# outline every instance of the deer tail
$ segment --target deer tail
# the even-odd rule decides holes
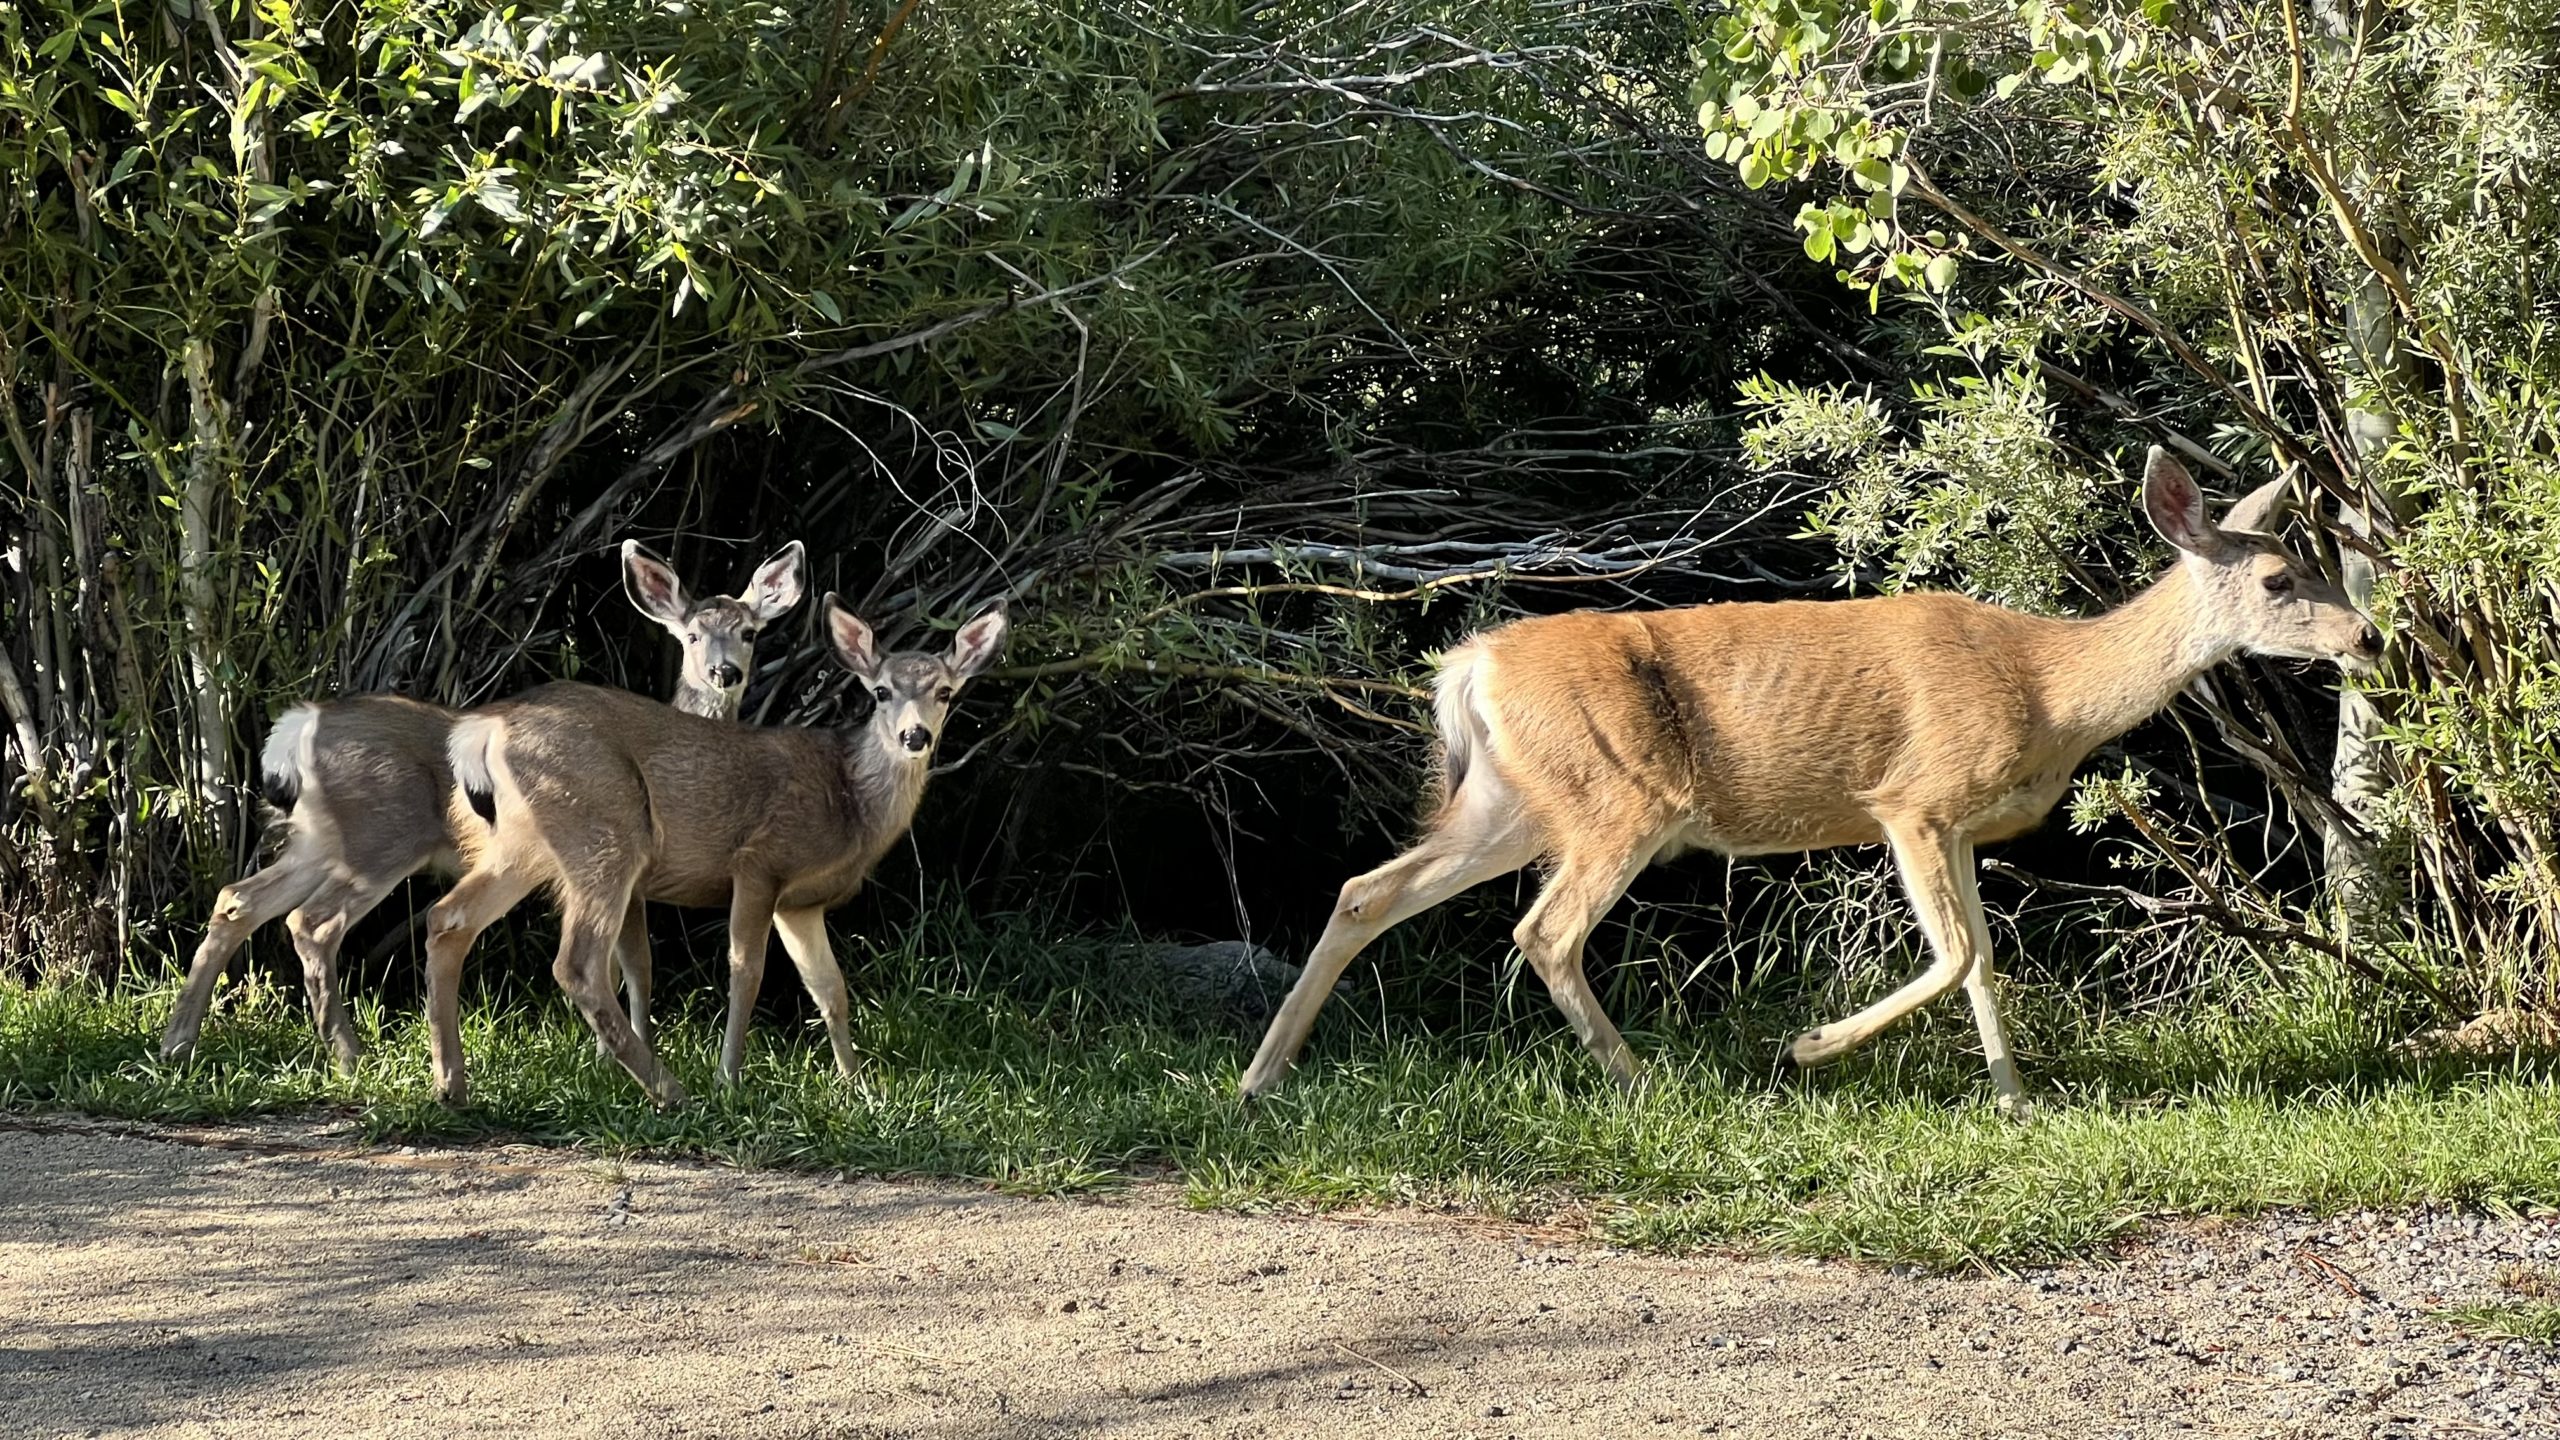
[[[1490,759],[1492,732],[1483,704],[1483,689],[1491,656],[1481,647],[1470,642],[1443,656],[1434,681],[1434,716],[1442,751],[1438,802],[1444,807],[1456,797],[1472,770]]]
[[[461,787],[473,811],[488,825],[496,821],[494,753],[504,740],[504,721],[492,716],[465,716],[454,725],[447,742],[447,758],[456,783]]]
[[[305,789],[315,784],[315,739],[320,710],[316,705],[305,701],[289,707],[270,731],[260,756],[260,794],[278,813],[290,816]]]

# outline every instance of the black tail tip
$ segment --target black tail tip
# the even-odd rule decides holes
[[[487,824],[494,825],[495,819],[494,792],[487,790],[466,786],[465,793],[472,810]]]

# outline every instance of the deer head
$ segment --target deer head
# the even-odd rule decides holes
[[[991,660],[1002,643],[1008,621],[1000,605],[973,619],[956,632],[949,650],[942,654],[918,651],[879,655],[871,628],[830,593],[824,604],[829,633],[836,656],[870,693],[875,706],[865,728],[891,758],[918,766],[926,762],[958,690]]]
[[[2202,494],[2187,469],[2156,445],[2149,452],[2143,483],[2144,506],[2154,526],[2179,552],[2179,564],[2190,585],[2204,629],[2222,653],[2243,652],[2280,657],[2333,661],[2350,674],[2371,674],[2384,648],[2380,633],[2339,587],[2283,547],[2274,534],[2286,506],[2288,485],[2281,476],[2241,498],[2217,525],[2206,516]]]
[[[636,607],[676,637],[683,650],[683,679],[676,705],[696,713],[735,717],[752,667],[754,644],[762,628],[792,608],[802,594],[803,546],[795,540],[758,568],[745,591],[734,597],[691,598],[674,570],[630,540],[623,545],[624,589]]]

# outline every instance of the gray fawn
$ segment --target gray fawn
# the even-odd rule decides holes
[[[429,916],[428,1003],[438,1095],[456,1105],[468,1096],[459,1032],[459,976],[474,938],[539,886],[555,896],[563,935],[553,974],[607,1049],[661,1106],[682,1103],[683,1091],[614,1002],[606,968],[625,915],[638,900],[728,908],[731,981],[720,1075],[736,1083],[771,932],[776,931],[825,1021],[838,1070],[855,1070],[846,988],[823,925],[826,910],[850,898],[915,815],[940,727],[958,690],[994,656],[1007,626],[1000,609],[963,624],[947,653],[877,653],[871,630],[830,595],[824,607],[831,648],[874,700],[868,720],[839,729],[763,728],[708,722],[623,691],[559,682],[469,713],[454,727],[448,751],[457,786],[449,802],[465,873]]]
[[[286,841],[274,860],[220,892],[163,1036],[163,1057],[183,1057],[195,1046],[219,976],[252,932],[284,915],[302,964],[310,1014],[344,1070],[353,1070],[363,1050],[339,992],[336,959],[345,935],[404,879],[425,868],[450,876],[460,867],[447,822],[447,745],[458,711],[382,693],[289,707],[270,733],[261,758],[262,794],[279,815]],[[631,544],[624,547],[625,584],[635,603],[674,632],[685,650],[684,678],[676,703],[700,713],[735,717],[756,630],[796,605],[802,590],[803,547],[795,540],[761,566],[742,595],[690,601],[672,570]],[[645,1002],[649,966],[644,927],[627,929],[624,963]]]
[[[1883,842],[1890,847],[1934,960],[1923,974],[1851,1016],[1797,1036],[1789,1054],[1802,1067],[1834,1060],[1961,983],[1967,989],[2000,1108],[2018,1113],[2025,1099],[1997,1009],[1989,935],[1976,885],[1974,848],[2038,826],[2091,750],[2163,708],[2200,673],[2239,652],[2334,661],[2350,673],[2369,673],[2384,642],[2348,598],[2271,538],[2286,496],[2281,478],[2243,498],[2215,525],[2189,472],[2154,446],[2142,484],[2146,514],[2177,553],[2175,566],[2129,603],[2093,620],[2050,620],[1939,592],[1846,601],[1713,604],[1645,613],[1576,612],[1515,622],[1478,634],[1443,658],[1434,687],[1442,797],[1421,841],[1392,862],[1348,882],[1307,964],[1240,1083],[1247,1099],[1277,1088],[1345,966],[1381,932],[1471,887],[1542,859],[1552,868],[1513,936],[1586,1048],[1623,1084],[1637,1079],[1637,1064],[1588,986],[1581,955],[1587,934],[1641,869],[1691,848],[1744,857]]]

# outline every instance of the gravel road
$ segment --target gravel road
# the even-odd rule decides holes
[[[1852,1264],[1715,1256],[1664,1259],[1609,1250],[1575,1234],[1414,1212],[1292,1217],[1191,1213],[1163,1186],[1100,1201],[1025,1200],[947,1185],[599,1161],[532,1148],[363,1150],[323,1125],[153,1130],[0,1120],[0,1433],[43,1436],[1446,1437],[2270,1437],[2560,1437],[2560,1349],[2457,1335],[2427,1312],[2500,1295],[2500,1276],[2560,1268],[2560,1221],[2445,1212],[2177,1225],[2106,1263],[2006,1275],[1924,1276]]]

